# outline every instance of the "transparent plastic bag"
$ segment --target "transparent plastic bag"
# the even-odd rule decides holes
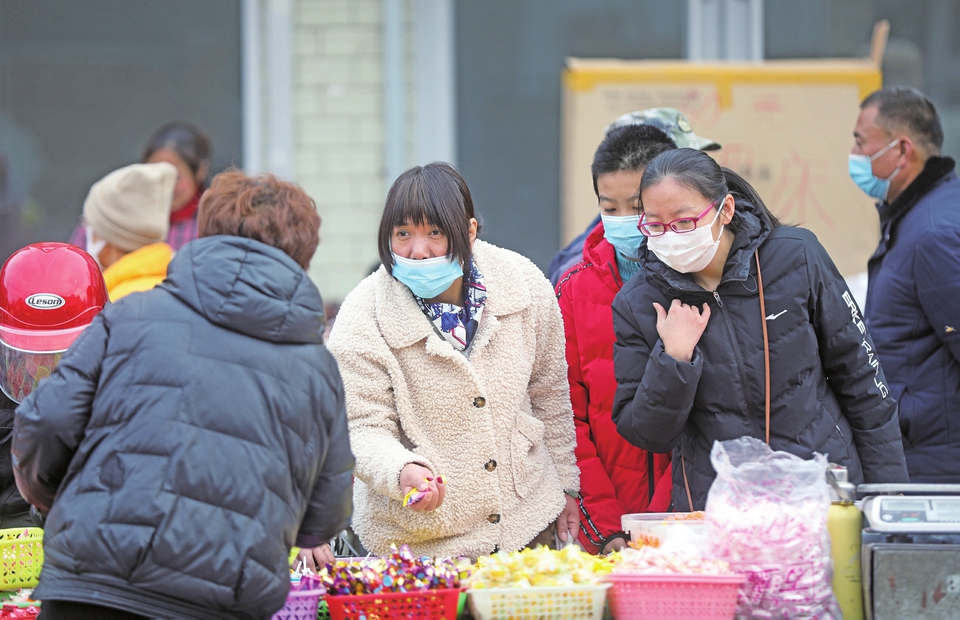
[[[842,615],[832,590],[832,570],[827,523],[830,496],[825,477],[827,459],[818,453],[809,461],[784,452],[774,451],[761,441],[749,436],[734,440],[714,443],[710,459],[718,475],[710,489],[706,506],[707,545],[713,555],[728,562],[733,570],[747,576],[738,598],[737,618],[753,620],[841,619]]]

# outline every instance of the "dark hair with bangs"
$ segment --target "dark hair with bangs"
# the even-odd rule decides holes
[[[664,151],[678,148],[675,143],[663,130],[651,125],[642,124],[622,126],[609,132],[596,150],[591,169],[595,193],[599,197],[597,182],[599,175],[621,171],[641,170],[655,157]]]
[[[455,257],[462,263],[465,275],[469,273],[471,252],[469,237],[469,220],[475,217],[473,201],[465,180],[451,165],[443,162],[435,162],[424,166],[416,166],[402,173],[395,181],[388,192],[378,232],[378,252],[381,261],[391,275],[394,262],[391,249],[391,240],[395,226],[427,224],[439,228],[448,239],[447,256]],[[478,221],[478,235],[481,227]]]

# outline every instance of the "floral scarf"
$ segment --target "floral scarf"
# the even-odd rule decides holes
[[[458,351],[464,352],[470,344],[477,331],[487,296],[486,288],[483,283],[483,276],[478,269],[475,263],[471,258],[471,271],[469,280],[464,283],[465,289],[465,303],[463,307],[447,303],[428,303],[419,297],[415,296],[416,301],[423,312],[432,323],[437,332]]]

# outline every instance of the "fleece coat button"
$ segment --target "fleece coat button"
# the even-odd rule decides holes
[[[473,405],[477,408],[481,408],[485,406],[486,401],[484,397],[480,396],[477,397],[473,399]]]
[[[500,519],[500,515],[498,514],[492,514],[488,516],[488,521],[492,523],[493,524],[495,524],[499,523]]]
[[[493,472],[497,467],[497,463],[495,460],[491,459],[492,460],[487,461],[484,467],[489,472]]]

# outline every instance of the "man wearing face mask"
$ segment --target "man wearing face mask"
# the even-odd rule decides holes
[[[864,313],[894,398],[898,400],[904,451],[911,483],[960,483],[960,438],[949,430],[960,422],[960,181],[954,171],[955,161],[940,154],[944,136],[936,109],[924,94],[910,87],[889,87],[875,92],[864,99],[854,133],[855,143],[849,158],[850,176],[865,193],[877,199],[882,233],[878,248],[868,263],[869,283]]]
[[[591,170],[599,207],[599,220],[582,244],[581,261],[560,277],[556,290],[564,322],[569,383],[577,435],[576,455],[582,481],[579,502],[581,516],[579,542],[590,553],[603,553],[623,548],[629,538],[621,529],[622,514],[668,511],[671,501],[670,455],[651,453],[632,445],[619,435],[611,416],[616,385],[612,348],[615,340],[611,307],[614,298],[628,280],[641,270],[637,255],[644,238],[638,227],[640,216],[639,194],[641,177],[647,164],[661,153],[681,146],[709,150],[721,148],[717,142],[695,135],[685,117],[675,109],[659,108],[624,115],[609,125],[595,155]]]
[[[172,164],[161,162],[148,164],[134,164],[112,172],[92,186],[84,203],[83,215],[86,226],[86,251],[100,264],[112,302],[131,293],[149,290],[164,280],[174,250],[165,242],[169,228],[169,218],[178,171]]]

